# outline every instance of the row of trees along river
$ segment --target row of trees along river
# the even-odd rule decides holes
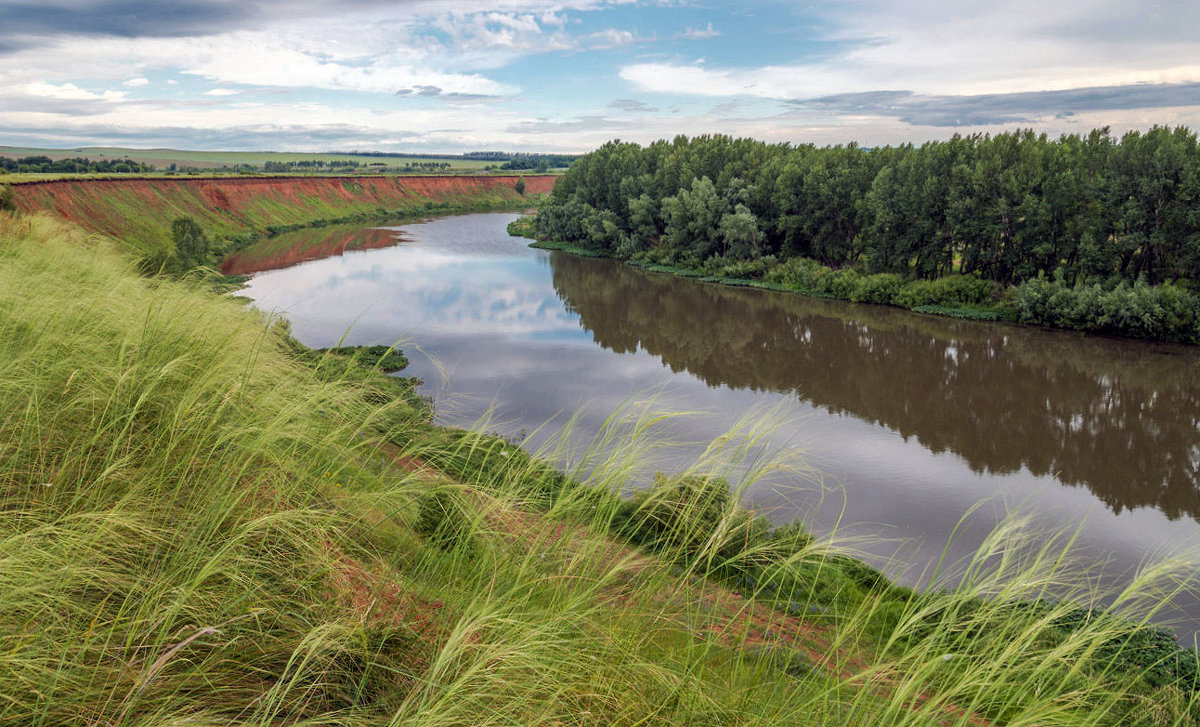
[[[1005,312],[1028,322],[1200,343],[1200,168],[1200,150],[1195,133],[1185,128],[1160,127],[1115,137],[1106,129],[1054,139],[1028,131],[954,137],[950,140],[879,148],[794,146],[721,136],[681,137],[644,146],[613,141],[576,161],[562,178],[536,220],[538,236],[646,264],[667,265],[720,277],[763,280],[842,297],[905,305],[940,304]],[[897,295],[906,283],[958,277],[956,284],[923,288],[914,298]]]

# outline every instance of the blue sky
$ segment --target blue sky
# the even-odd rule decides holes
[[[0,1],[0,144],[63,147],[94,145],[220,149],[442,151],[504,150],[585,151],[613,138],[645,142],[678,134],[724,133],[776,141],[878,145],[949,137],[952,133],[1032,128],[1055,134],[1109,125],[1117,132],[1158,124],[1200,126],[1200,4],[1191,0],[961,0],[721,3],[686,0],[409,0],[402,2],[296,0],[255,3],[121,0]]]

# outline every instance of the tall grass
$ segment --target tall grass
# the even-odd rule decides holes
[[[333,357],[297,352],[274,322],[186,282],[146,280],[109,245],[49,219],[0,217],[0,725],[745,724],[914,725],[967,724],[1110,725],[1192,724],[1196,690],[1178,659],[1169,669],[1134,636],[1166,596],[1188,587],[1188,563],[1168,560],[1149,568],[1116,601],[1114,616],[1078,611],[1100,595],[1070,558],[1070,538],[1045,540],[1017,520],[996,532],[954,588],[939,580],[922,593],[900,588],[799,529],[772,532],[739,505],[735,494],[790,463],[760,452],[769,421],[746,422],[730,431],[684,478],[664,474],[659,486],[633,501],[619,497],[632,471],[652,453],[662,413],[648,410],[604,431],[565,476],[496,437],[432,427],[407,396],[383,401],[387,387]]]

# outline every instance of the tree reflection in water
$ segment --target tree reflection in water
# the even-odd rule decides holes
[[[1011,473],[1025,467],[1037,475],[1053,475],[1065,484],[1084,485],[1114,511],[1150,506],[1172,518],[1200,516],[1200,353],[1193,349],[916,315],[905,311],[705,284],[643,271],[611,261],[586,259],[555,253],[551,259],[554,289],[599,345],[619,353],[642,349],[660,358],[675,371],[686,370],[711,385],[791,393],[828,410],[886,426],[936,452],[949,450],[963,458],[976,472]]]

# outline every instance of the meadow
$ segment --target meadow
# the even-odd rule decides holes
[[[630,499],[621,495],[630,472],[653,457],[666,413],[631,402],[561,473],[544,462],[565,460],[568,437],[533,455],[494,435],[436,427],[410,381],[382,374],[403,362],[385,350],[313,352],[292,341],[286,324],[214,293],[203,269],[175,278],[144,276],[128,245],[43,215],[0,213],[0,508],[0,724],[275,725],[495,724],[1184,725],[1200,716],[1196,655],[1150,624],[1170,596],[1193,586],[1194,566],[1181,556],[1150,563],[1123,593],[1101,594],[1072,551],[1072,535],[1036,532],[1018,515],[994,532],[970,563],[946,564],[914,590],[894,585],[835,539],[813,537],[802,524],[774,529],[739,504],[738,492],[782,469],[804,467],[787,450],[758,455],[771,417],[741,421],[684,472],[662,472],[655,487]]]

